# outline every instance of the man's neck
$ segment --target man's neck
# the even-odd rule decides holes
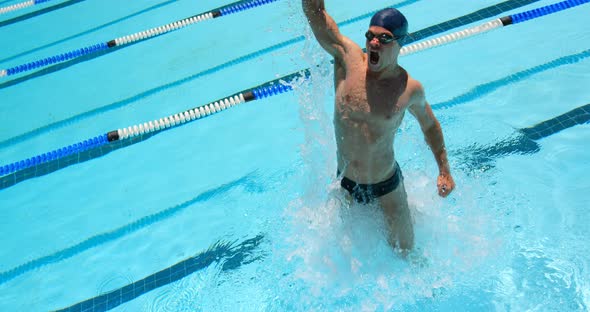
[[[367,77],[376,80],[386,80],[394,78],[399,76],[403,71],[402,67],[396,62],[395,62],[382,70],[377,72],[367,69]]]

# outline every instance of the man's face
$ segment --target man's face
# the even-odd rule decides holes
[[[394,62],[394,55],[399,53],[400,47],[396,37],[391,32],[384,28],[379,26],[371,26],[365,35],[366,37],[366,47],[368,58],[368,66],[369,70],[378,72],[381,71]]]

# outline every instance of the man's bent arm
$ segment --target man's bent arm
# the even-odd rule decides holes
[[[433,153],[438,165],[440,175],[450,175],[450,169],[447,156],[442,129],[439,122],[433,114],[430,106],[427,102],[424,108],[427,114],[432,119],[432,124],[427,128],[422,129],[424,134],[425,140]]]
[[[322,47],[330,54],[336,58],[341,58],[344,54],[344,42],[345,38],[341,35],[337,25],[330,15],[326,12],[324,2],[323,0],[302,0],[302,4],[303,10],[308,20],[314,34],[314,35]]]
[[[436,160],[439,170],[439,177],[437,183],[440,196],[446,196],[454,189],[455,185],[451,175],[444,140],[442,129],[439,122],[433,114],[431,106],[426,102],[423,89],[421,85],[419,85],[414,96],[412,105],[408,108],[418,121],[424,134],[425,140],[429,146]]]

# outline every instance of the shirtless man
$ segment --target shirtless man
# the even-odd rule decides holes
[[[439,171],[437,182],[438,194],[445,198],[456,188],[450,171],[441,128],[426,100],[422,85],[411,77],[397,62],[402,44],[407,35],[408,24],[406,19],[397,9],[389,8],[377,12],[372,18],[366,35],[366,53],[354,42],[340,33],[337,25],[325,9],[324,0],[302,0],[303,9],[318,42],[334,59],[335,102],[334,119],[338,172],[341,186],[350,194],[349,198],[361,204],[377,204],[382,208],[389,227],[389,242],[394,248],[398,247],[404,252],[412,250],[414,242],[413,227],[401,171],[395,159],[393,150],[395,134],[407,110],[416,118],[438,165]]]

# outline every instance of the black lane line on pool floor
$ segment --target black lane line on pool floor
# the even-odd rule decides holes
[[[13,24],[19,22],[50,12],[79,3],[86,0],[70,0],[48,7],[32,12],[23,15],[10,19],[0,22],[0,27],[2,27]]]
[[[214,244],[207,250],[156,273],[148,276],[138,281],[98,296],[78,303],[64,309],[56,310],[60,312],[105,311],[112,309],[157,288],[173,283],[191,274],[207,267],[215,263],[221,264],[221,271],[224,272],[237,269],[242,266],[260,260],[265,256],[261,253],[257,252],[259,245],[264,241],[264,234],[260,234],[252,238],[245,240],[236,246],[234,243],[219,241]]]
[[[581,52],[557,58],[546,63],[535,66],[515,73],[493,81],[478,85],[468,91],[449,100],[437,103],[432,105],[432,108],[436,110],[449,108],[472,101],[484,95],[494,92],[500,88],[513,83],[530,77],[537,74],[566,65],[574,64],[584,60],[590,57],[590,49]]]
[[[413,42],[419,38],[423,38],[441,33],[460,26],[466,25],[491,16],[513,9],[536,2],[541,0],[509,0],[448,21],[444,22],[410,34],[409,37],[414,39],[409,40],[408,43]],[[67,67],[60,67],[59,68],[58,64],[45,67],[42,74],[37,75],[37,71],[0,84],[0,89],[7,88],[19,83],[58,71]],[[344,22],[337,24],[341,27],[358,21],[367,18],[371,17],[374,12],[344,21]],[[306,37],[300,36],[298,37],[273,46],[271,47],[284,47],[291,44],[304,41]],[[392,6],[399,8],[412,4],[419,0],[407,0]],[[262,51],[271,52],[271,49],[267,48],[250,54],[251,55],[261,55]],[[241,58],[239,58],[231,62],[227,62],[224,64],[236,65]],[[75,58],[68,62],[70,66],[76,64]],[[97,57],[104,55],[104,52],[99,54],[91,54]]]
[[[471,170],[484,171],[488,170],[494,167],[494,163],[496,159],[512,155],[524,155],[533,154],[540,151],[540,146],[536,141],[577,125],[585,124],[590,121],[590,104],[586,104],[556,117],[542,122],[534,126],[517,130],[515,134],[493,145],[480,147],[477,143],[452,153],[457,157],[461,158],[460,167],[465,167]]]
[[[75,256],[92,248],[96,248],[105,244],[125,237],[147,227],[167,220],[175,216],[196,204],[202,204],[214,198],[225,195],[239,187],[250,193],[258,193],[267,191],[264,186],[258,182],[258,177],[256,172],[250,172],[242,177],[206,191],[184,202],[136,220],[113,230],[95,235],[84,240],[79,243],[57,251],[49,255],[34,259],[6,271],[0,272],[0,285],[8,282],[28,272],[39,269],[45,266],[57,263]]]
[[[0,178],[0,190],[10,187],[16,184],[29,179],[42,176],[66,167],[103,156],[115,150],[137,143],[147,140],[152,136],[165,130],[160,131],[135,137],[131,139],[124,140],[120,140],[92,149],[60,159],[48,162],[13,173]],[[574,64],[583,60],[590,56],[590,49],[583,52],[561,57],[540,65],[519,72],[491,82],[479,85],[469,91],[450,100],[434,104],[432,106],[434,110],[453,107],[463,103],[467,103],[507,85],[511,84],[539,73],[565,65]],[[114,105],[119,106],[126,104],[125,102],[118,102]],[[5,142],[0,142],[0,148],[5,148]],[[149,92],[160,92],[157,88]],[[134,100],[137,96],[130,98]]]

